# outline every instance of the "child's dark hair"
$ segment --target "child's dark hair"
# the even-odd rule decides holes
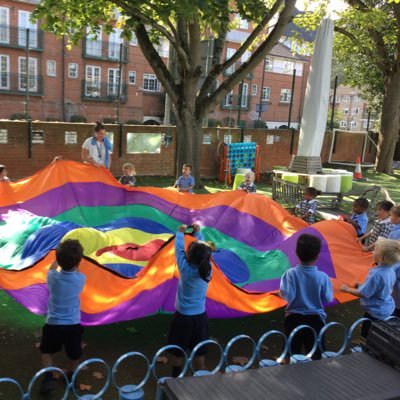
[[[317,188],[311,187],[307,187],[304,191],[305,194],[309,194],[311,196],[315,198],[316,197],[321,194],[321,191],[316,189]]]
[[[188,261],[198,266],[200,276],[204,281],[209,282],[211,278],[210,275],[211,269],[211,265],[210,261],[211,257],[211,252],[212,252],[211,248],[207,243],[200,241],[194,241],[189,245],[188,250]]]
[[[56,258],[59,265],[63,270],[68,271],[73,269],[78,266],[82,258],[83,254],[83,248],[78,240],[67,239],[59,244],[56,250]]]
[[[298,237],[296,248],[296,253],[300,261],[306,263],[311,262],[317,259],[320,253],[321,249],[321,239],[315,236],[308,234],[303,234]]]
[[[4,169],[7,169],[5,165],[0,165],[0,173],[2,173]]]
[[[353,206],[358,206],[365,210],[367,210],[369,207],[369,201],[365,198],[361,197],[354,200]]]
[[[106,129],[104,124],[99,121],[96,121],[96,126],[95,124],[94,131],[96,132],[100,132],[98,131],[104,130]]]
[[[379,209],[389,212],[394,205],[395,204],[390,201],[384,200],[385,201],[381,201],[376,204],[376,208]]]
[[[190,164],[183,164],[183,167],[181,168],[189,168],[192,172],[192,165]]]

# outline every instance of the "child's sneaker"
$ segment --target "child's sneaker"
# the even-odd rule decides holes
[[[46,394],[56,389],[56,382],[53,376],[53,373],[51,372],[46,372],[43,379],[40,390],[40,394]]]

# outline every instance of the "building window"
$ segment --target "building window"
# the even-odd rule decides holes
[[[240,15],[238,14],[236,15],[239,20],[239,28],[242,29],[246,29],[246,31],[249,27],[249,24],[247,20],[246,19],[242,19]]]
[[[18,25],[19,29],[18,38],[18,46],[26,46],[27,31],[29,28],[29,47],[37,47],[37,28],[36,23],[31,23],[30,18],[32,13],[31,12],[19,10],[18,13]]]
[[[100,29],[97,35],[92,33],[87,33],[86,40],[86,54],[92,56],[100,57],[102,54],[102,44],[101,40],[102,34],[102,30],[100,26]]]
[[[57,76],[56,75],[56,61],[54,60],[48,60],[47,63],[47,75],[53,77]]]
[[[292,74],[294,69],[294,63],[291,61],[284,61],[283,64],[283,73],[286,74]]]
[[[131,85],[135,85],[136,83],[136,71],[130,70],[128,73],[128,83]]]
[[[351,125],[350,123],[351,129],[356,128],[357,128],[358,124],[357,121],[351,121]]]
[[[363,128],[367,129],[368,127],[368,120],[364,120],[363,123]]]
[[[248,106],[248,85],[249,84],[245,83],[240,87],[242,88],[241,95],[241,107],[243,108],[247,108]]]
[[[252,96],[256,96],[257,94],[258,89],[257,84],[252,84]]]
[[[251,52],[247,50],[246,50],[241,57],[241,63],[247,62],[251,56]]]
[[[359,108],[356,108],[352,109],[352,115],[358,115],[359,113]]]
[[[0,55],[0,88],[3,89],[9,89],[9,77],[10,79],[9,70],[9,56],[7,55]]]
[[[273,71],[273,59],[268,57],[268,58],[265,59],[265,71]]]
[[[138,45],[138,41],[136,36],[135,33],[132,33],[132,35],[131,39],[129,43],[131,44],[129,45],[136,46]]]
[[[7,7],[0,7],[0,43],[9,43],[9,38],[10,40],[9,33],[9,8]]]
[[[271,89],[270,87],[265,87],[265,85],[262,89],[262,101],[270,101]]]
[[[37,62],[37,58],[29,58],[28,79],[29,77],[29,91],[36,92],[38,89]],[[26,90],[27,84],[27,74],[26,57],[19,57],[18,61],[19,71],[18,80],[19,86],[19,90]]]
[[[236,52],[236,49],[232,48],[227,48],[226,55],[226,60],[230,59]],[[231,74],[235,71],[235,64],[234,64],[230,66],[230,67],[226,69],[226,74],[230,75]]]
[[[117,96],[118,94],[119,74],[119,70],[116,68],[111,68],[109,69],[108,70],[107,95],[112,96]]]
[[[78,64],[76,63],[69,63],[68,66],[68,78],[74,79],[78,78]]]
[[[222,106],[228,107],[232,106],[233,95],[233,91],[230,91],[224,98],[222,104]]]
[[[110,33],[109,38],[109,42],[108,57],[112,59],[119,60],[120,56],[121,44],[123,41],[121,34],[122,34],[122,30],[120,29],[115,29]]]
[[[160,84],[158,80],[154,74],[143,74],[143,88],[144,90],[153,91],[160,91]]]
[[[362,101],[361,97],[358,95],[354,95],[353,100],[354,102],[358,102]]]
[[[349,113],[349,109],[348,108],[344,108],[343,111],[344,115],[348,115]]]
[[[244,135],[243,142],[246,143],[252,142],[252,135]]]
[[[335,101],[336,103],[340,103],[340,96],[338,96],[340,95],[336,96],[336,100]]]
[[[346,128],[347,126],[347,121],[340,121],[340,128]]]
[[[92,66],[86,66],[85,83],[85,95],[91,97],[100,97],[101,81],[101,69],[100,67]]]
[[[280,100],[280,102],[285,103],[289,103],[291,100],[291,90],[289,89],[281,89]]]
[[[350,96],[348,95],[343,95],[342,97],[342,101],[345,102],[349,102],[350,100]]]

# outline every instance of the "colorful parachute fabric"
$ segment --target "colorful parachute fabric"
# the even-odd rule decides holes
[[[200,223],[204,237],[217,245],[217,251],[213,253],[213,277],[207,293],[207,313],[212,318],[236,317],[271,311],[286,304],[275,293],[279,287],[279,280],[284,271],[296,264],[295,246],[298,235],[305,232],[320,236],[323,246],[318,266],[330,276],[336,290],[336,301],[342,302],[353,298],[337,291],[341,283],[355,283],[365,276],[371,264],[371,257],[362,251],[351,226],[341,221],[324,221],[311,226],[291,215],[278,204],[266,196],[235,191],[206,195],[188,195],[169,190],[148,187],[128,188],[121,185],[104,169],[69,161],[62,161],[52,164],[29,178],[13,183],[0,183],[0,286],[24,306],[34,313],[45,314],[47,310],[48,292],[46,285],[47,270],[55,257],[54,250],[60,241],[66,238],[78,238],[84,247],[85,257],[81,264],[81,270],[88,279],[81,298],[82,322],[88,325],[97,325],[138,318],[159,312],[173,312],[179,275],[176,266],[174,250],[174,233],[180,224]],[[188,234],[187,243],[193,240]]]

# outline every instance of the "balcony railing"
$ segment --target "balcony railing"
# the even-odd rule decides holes
[[[8,74],[0,74],[0,93],[7,94],[26,95],[26,74],[10,73]],[[43,79],[42,75],[29,75],[29,94],[32,96],[39,96],[43,95]]]
[[[108,61],[119,62],[120,56],[121,44],[117,42],[113,42],[97,40],[91,40],[87,38],[83,40],[83,57],[88,58]],[[129,59],[129,46],[125,42],[122,46],[122,56],[121,61],[124,63],[128,63]]]
[[[238,98],[239,97],[237,94],[233,96],[232,101],[232,105],[226,103],[224,98],[219,106],[223,109],[228,109],[232,108],[232,110],[237,110],[239,109]],[[241,110],[242,110],[246,111],[250,109],[252,95],[248,95],[246,96],[242,96],[241,101]]]
[[[25,49],[27,41],[27,29],[6,25],[0,25],[0,47],[4,47],[17,48]],[[43,51],[43,30],[29,29],[29,46],[30,50],[37,51]]]
[[[118,102],[118,85],[115,83],[99,83],[97,84],[83,79],[82,84],[82,100],[87,100],[105,102]],[[127,84],[121,84],[121,91],[120,102],[127,102]]]

